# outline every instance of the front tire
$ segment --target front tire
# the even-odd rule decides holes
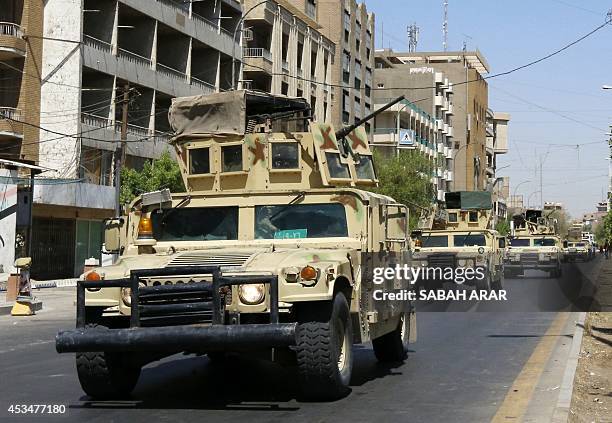
[[[409,318],[406,313],[402,313],[396,329],[391,332],[372,340],[373,349],[376,357],[379,362],[401,362],[407,359],[408,351],[408,342],[410,335],[410,327]]]
[[[340,398],[348,394],[350,390],[349,385],[351,377],[353,361],[352,346],[352,328],[348,303],[343,293],[339,292],[335,296],[331,305],[331,313],[326,313],[328,317],[322,316],[306,319],[298,324],[296,336],[297,340],[296,354],[298,367],[298,374],[301,390],[305,397],[312,400],[332,400]]]
[[[89,396],[95,399],[118,399],[128,397],[131,393],[136,385],[141,372],[141,367],[129,362],[129,355],[117,353],[99,352],[76,353],[76,364],[78,377],[83,391]],[[94,325],[88,325],[89,328],[98,329],[104,329],[104,326]]]

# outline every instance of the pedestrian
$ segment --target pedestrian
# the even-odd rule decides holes
[[[605,259],[607,260],[609,256],[610,244],[609,240],[607,238],[604,245],[604,249]]]

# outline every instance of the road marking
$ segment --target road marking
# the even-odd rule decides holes
[[[560,311],[557,315],[514,381],[497,412],[493,418],[491,423],[510,422],[518,422],[522,421],[536,386],[553,350],[556,344],[569,317],[569,313]]]

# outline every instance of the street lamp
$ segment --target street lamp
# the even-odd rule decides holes
[[[530,204],[530,201],[533,195],[542,192],[538,190],[539,191],[535,191],[531,193],[528,197],[527,201],[527,205],[529,208]]]
[[[235,28],[233,32],[232,41],[232,89],[235,90],[237,89],[237,85],[235,77],[236,58],[235,55],[236,35],[238,31],[241,27],[247,15],[252,11],[259,6],[268,2],[268,0],[264,0],[259,2],[253,6],[242,15]]]
[[[526,183],[531,182],[531,180],[527,180],[520,182],[515,188],[513,193],[513,197],[515,197],[518,189],[520,186]]]

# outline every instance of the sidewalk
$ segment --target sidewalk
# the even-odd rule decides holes
[[[592,309],[587,315],[584,327],[584,333],[580,350],[568,422],[598,422],[611,421],[612,409],[612,279],[612,258],[608,260],[603,259],[598,264],[599,272],[593,272],[594,282],[596,289]]]

